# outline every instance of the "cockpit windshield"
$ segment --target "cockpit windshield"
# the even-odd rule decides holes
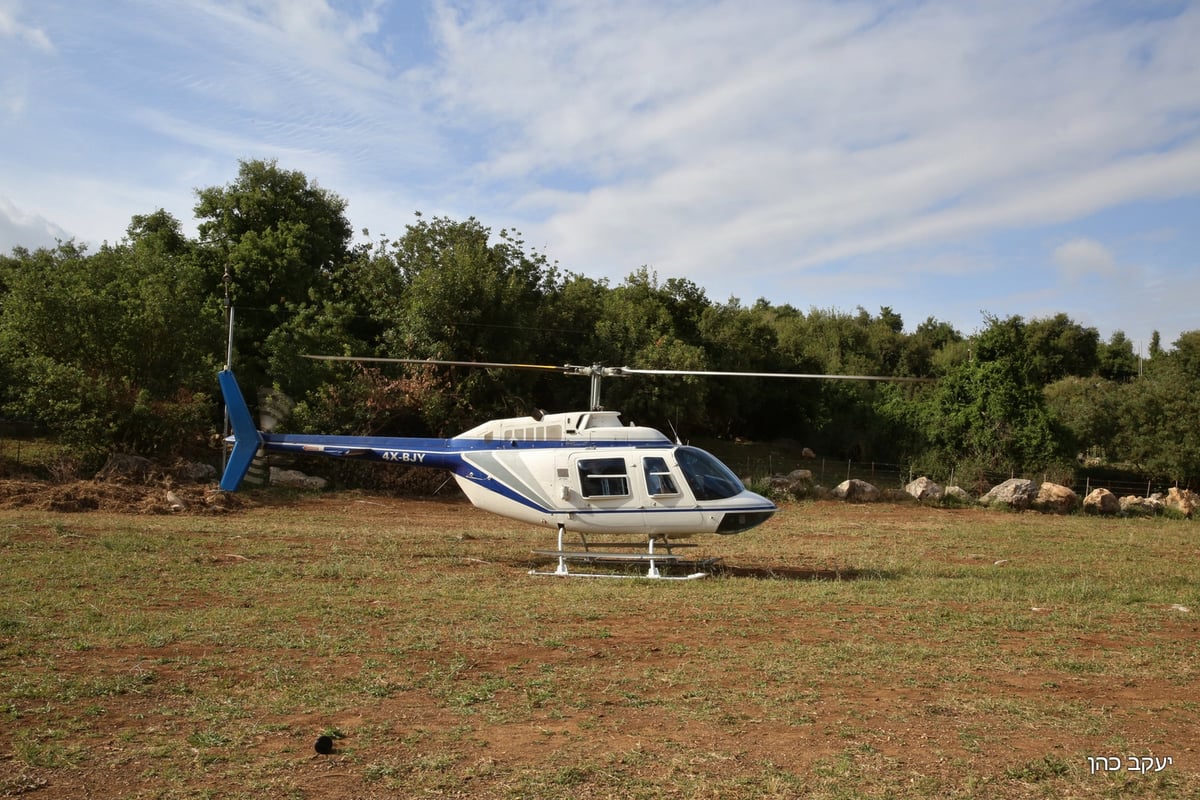
[[[716,500],[734,496],[744,491],[744,486],[732,471],[712,455],[702,450],[686,446],[682,446],[675,449],[676,460],[688,484],[697,500]]]

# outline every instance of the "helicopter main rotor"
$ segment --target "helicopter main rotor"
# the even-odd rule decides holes
[[[600,384],[603,377],[629,377],[637,375],[694,376],[707,377],[751,377],[816,380],[843,380],[912,383],[924,383],[933,380],[928,378],[808,373],[790,373],[657,369],[638,369],[626,367],[609,367],[598,363],[589,366],[577,365],[544,365],[495,362],[381,357],[364,357],[321,355],[305,355],[304,357],[315,360],[411,364],[484,368],[499,368],[557,372],[567,375],[577,375],[590,377],[590,389],[589,408],[594,411],[602,410],[600,399]]]

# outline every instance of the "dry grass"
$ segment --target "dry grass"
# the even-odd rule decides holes
[[[531,548],[546,546],[553,534],[489,517],[465,504],[342,494],[319,498],[257,496],[255,504],[220,516],[0,511],[0,701],[9,733],[0,743],[0,796],[186,797],[565,796],[579,797],[1193,797],[1200,791],[1197,643],[1200,639],[1196,527],[1183,520],[1105,520],[893,505],[800,504],[748,535],[704,540],[700,556],[721,556],[725,568],[709,580],[679,584],[530,578]],[[1171,758],[1171,765],[1145,775],[1124,769],[1127,756]],[[1121,758],[1122,769],[1094,774],[1092,756]],[[335,738],[334,754],[315,754],[312,742],[323,733]]]

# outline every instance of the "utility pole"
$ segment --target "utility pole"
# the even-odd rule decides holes
[[[227,340],[225,369],[232,372],[234,315],[234,309],[231,302],[231,290],[232,276],[227,262],[223,276],[224,292],[224,304],[227,326]],[[230,420],[227,404],[225,408],[222,443],[222,474],[227,463],[229,448],[228,439],[230,432]]]

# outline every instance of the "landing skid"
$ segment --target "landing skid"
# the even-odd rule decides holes
[[[619,578],[641,578],[676,581],[701,579],[709,576],[709,572],[696,572],[685,575],[664,575],[660,567],[679,564],[683,559],[682,555],[672,552],[674,548],[696,546],[689,543],[671,543],[665,536],[649,535],[645,544],[622,542],[606,543],[607,551],[591,549],[584,534],[580,532],[580,549],[568,550],[564,548],[565,525],[558,524],[557,550],[533,550],[534,554],[556,558],[558,563],[554,571],[530,570],[529,575],[560,577]],[[600,564],[613,564],[617,565],[648,564],[647,571],[642,575],[630,573],[573,571],[568,567],[571,562],[593,566]],[[647,552],[612,552],[610,548],[639,548],[644,546]],[[656,542],[666,548],[666,553],[655,550]]]

